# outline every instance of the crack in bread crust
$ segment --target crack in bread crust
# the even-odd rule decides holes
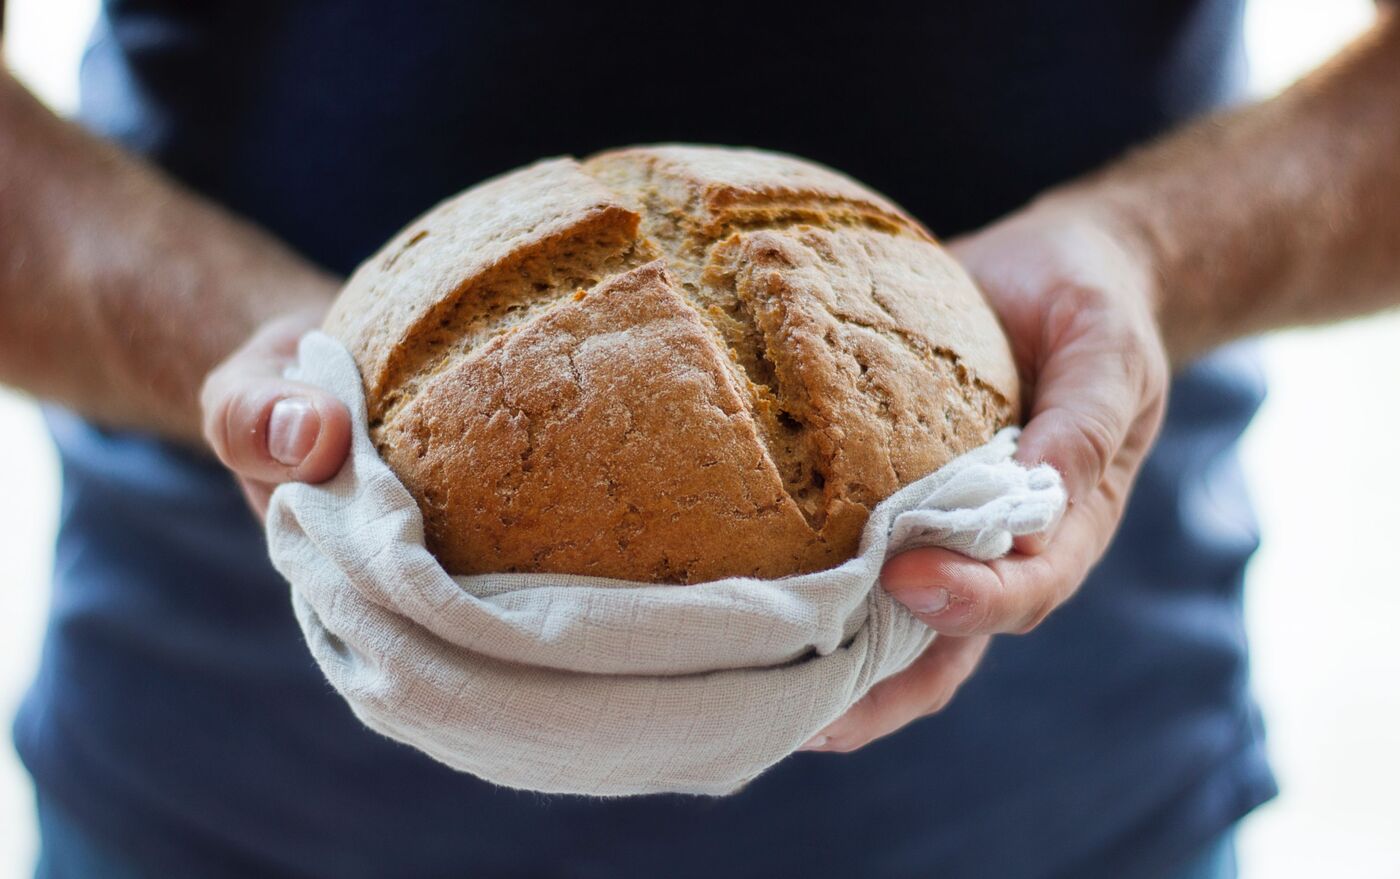
[[[689,582],[730,575],[779,576],[838,565],[853,553],[870,509],[890,493],[983,441],[1015,415],[1014,387],[985,380],[961,352],[934,339],[966,337],[956,303],[932,318],[917,309],[938,305],[946,286],[971,285],[929,256],[949,260],[919,223],[853,183],[800,180],[789,189],[708,182],[662,166],[661,150],[643,149],[599,156],[570,166],[580,179],[570,196],[593,208],[549,214],[548,235],[533,235],[535,224],[517,226],[495,262],[476,261],[408,324],[399,324],[389,354],[362,364],[374,443],[421,504],[430,547],[453,574],[485,570],[555,570],[652,581]],[[659,283],[672,291],[668,313],[694,319],[686,369],[711,369],[720,386],[687,404],[700,413],[716,399],[733,399],[716,418],[749,425],[713,448],[696,436],[672,465],[684,490],[651,498],[628,471],[592,459],[632,460],[641,446],[660,456],[655,411],[632,410],[631,389],[611,390],[626,412],[624,430],[609,429],[596,457],[587,443],[571,447],[588,456],[603,516],[590,534],[584,524],[542,529],[539,520],[556,514],[526,503],[561,477],[548,471],[570,463],[556,442],[571,406],[591,420],[621,411],[598,402],[579,404],[599,364],[575,361],[590,341],[564,328],[591,296]],[[771,556],[729,554],[658,525],[658,512],[706,532],[721,507],[726,529],[750,527]],[[502,360],[503,352],[537,350],[510,342],[547,326],[557,335],[558,399],[526,359]],[[412,265],[433,227],[430,213],[385,249],[378,271]],[[499,445],[487,473],[459,473],[480,441]],[[471,409],[439,398],[444,392],[475,394]],[[918,263],[911,274],[884,277],[882,267]],[[536,396],[512,396],[511,384],[523,381]],[[717,508],[710,478],[726,486]],[[466,503],[478,521],[452,512]],[[970,320],[974,340],[987,327]]]
[[[580,167],[624,200],[634,203],[642,218],[640,231],[682,279],[686,299],[716,332],[736,369],[736,382],[745,389],[751,415],[759,425],[767,455],[783,479],[784,489],[815,533],[823,532],[834,495],[859,483],[833,481],[832,457],[813,441],[813,416],[796,398],[801,392],[780,379],[770,350],[782,340],[771,339],[759,328],[752,297],[741,294],[734,280],[738,269],[719,252],[733,246],[747,233],[815,229],[837,232],[844,228],[865,229],[877,234],[933,239],[921,227],[906,218],[847,199],[796,196],[759,207],[733,205],[706,217],[702,192],[690,187],[682,199],[668,198],[654,164],[644,160],[635,168],[642,173],[634,178],[593,168],[586,162]],[[927,340],[900,327],[872,281],[869,298],[890,318],[890,325],[878,324],[846,311],[831,310],[833,318],[894,340],[923,360],[934,362],[954,375],[961,393],[978,401],[981,414],[1000,428],[1014,415],[1005,395],[973,373],[953,349],[929,344]],[[880,499],[869,489],[857,493],[871,506]],[[892,460],[896,482],[909,481]]]
[[[588,289],[656,257],[638,237],[631,217],[608,216],[605,222],[582,224],[544,243],[539,252],[507,260],[456,288],[405,334],[394,355],[387,364],[370,415],[372,425],[388,420],[437,375],[496,336],[530,322],[579,291]]]

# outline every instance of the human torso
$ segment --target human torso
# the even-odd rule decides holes
[[[1244,354],[1224,354],[1179,379],[1166,428],[1113,549],[1078,596],[1030,637],[998,639],[978,674],[947,711],[852,756],[798,755],[726,801],[662,798],[601,802],[537,797],[495,790],[363,729],[320,676],[299,638],[285,591],[231,482],[214,464],[142,437],[107,435],[60,412],[52,415],[67,480],[52,620],[44,668],[17,724],[17,740],[40,785],[104,835],[135,841],[159,864],[227,864],[227,875],[915,875],[1041,876],[1079,864],[1149,865],[1207,837],[1270,791],[1246,686],[1239,612],[1240,573],[1256,538],[1230,450],[1259,399],[1258,378]],[[83,122],[153,160],[191,187],[264,225],[325,267],[344,273],[428,205],[485,177],[541,156],[668,140],[746,144],[789,151],[833,165],[887,193],[944,237],[969,229],[1234,94],[1238,75],[1238,1],[867,4],[854,11],[771,3],[643,4],[109,1],[84,69]]]

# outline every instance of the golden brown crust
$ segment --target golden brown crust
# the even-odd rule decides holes
[[[372,419],[380,417],[388,402],[397,399],[397,384],[426,365],[423,361],[457,336],[450,324],[494,300],[495,286],[519,281],[522,274],[550,274],[556,267],[550,263],[577,246],[584,249],[621,251],[635,240],[639,217],[569,159],[550,159],[488,181],[438,205],[402,231],[355,272],[326,318],[325,331],[340,339],[354,355],[365,381]]]
[[[463,573],[496,570],[553,570],[634,579],[683,582],[716,578],[730,572],[737,558],[744,569],[760,576],[781,576],[802,564],[811,537],[802,516],[784,492],[710,330],[675,289],[660,260],[612,278],[578,299],[569,298],[528,325],[494,338],[474,356],[456,361],[396,415],[381,435],[387,461],[424,506],[428,540],[447,569]]]
[[[888,201],[835,172],[785,156],[746,150],[663,146],[542,162],[469,190],[419,219],[355,273],[326,325],[352,351],[365,379],[373,440],[424,510],[429,546],[451,573],[517,570],[575,572],[654,582],[696,582],[731,575],[774,577],[832,566],[853,555],[869,509],[889,494],[987,439],[1018,412],[1016,375],[1001,329],[969,279],[923,228]]]

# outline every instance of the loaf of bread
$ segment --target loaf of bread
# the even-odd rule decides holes
[[[870,509],[885,497],[988,439],[1018,413],[1017,375],[1000,325],[970,279],[917,222],[883,197],[831,170],[788,156],[761,151],[661,145],[543,161],[476,186],[421,216],[356,271],[327,318],[326,329],[353,354],[363,378],[373,442],[422,508],[428,546],[451,574],[509,571],[566,572],[652,582],[689,583],[736,575],[772,578],[835,566],[853,556]]]

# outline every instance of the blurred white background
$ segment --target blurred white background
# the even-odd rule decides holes
[[[1386,548],[1394,537],[1400,477],[1393,450],[1400,428],[1399,313],[1332,328],[1284,333],[1267,340],[1266,351],[1271,373],[1271,396],[1246,439],[1247,462],[1267,541],[1249,572],[1250,625],[1257,687],[1268,721],[1272,755],[1284,792],[1248,819],[1242,833],[1242,870],[1246,879],[1336,877],[1379,879],[1400,876],[1400,653],[1400,576]],[[36,664],[42,634],[58,476],[55,457],[33,403],[0,388],[0,553],[6,577],[0,590],[0,717],[10,718]],[[1247,23],[1255,92],[1264,95],[1282,87],[1366,26],[1373,12],[1369,0],[1252,0]],[[65,113],[75,106],[77,62],[95,10],[95,0],[8,0],[6,60],[50,105]],[[35,846],[29,785],[6,736],[0,747],[0,876],[21,876],[30,869]]]

